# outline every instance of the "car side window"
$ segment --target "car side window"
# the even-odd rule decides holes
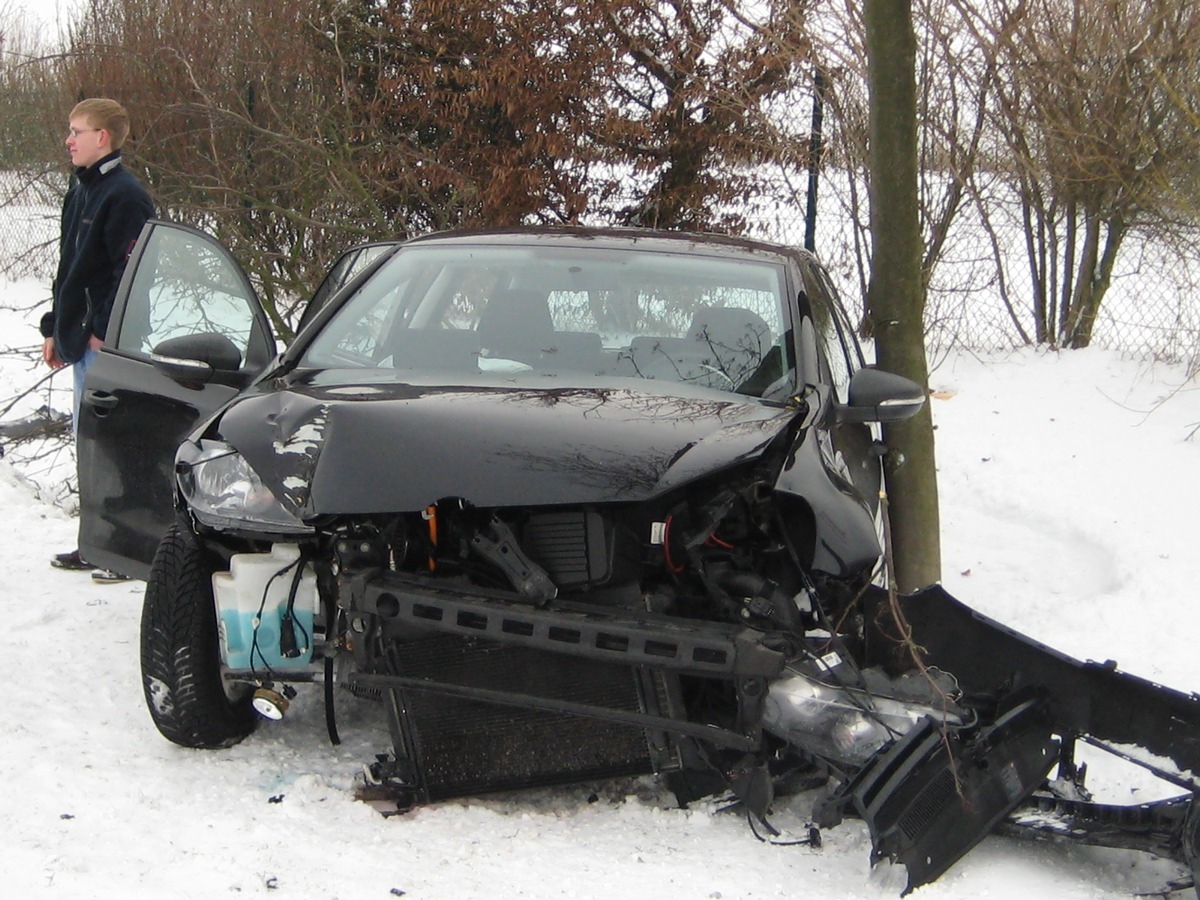
[[[204,334],[220,335],[233,343],[246,359],[255,319],[253,312],[257,299],[232,260],[203,235],[175,228],[159,227],[154,233],[134,276],[117,337],[109,342],[116,350],[146,356],[167,339]]]
[[[335,262],[305,308],[301,318],[297,326],[297,330],[304,327],[327,303],[335,294],[380,257],[394,248],[394,243],[381,243],[359,246],[347,251]]]

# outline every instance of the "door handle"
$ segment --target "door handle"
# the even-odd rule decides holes
[[[85,400],[90,405],[105,410],[110,410],[116,406],[119,402],[119,398],[115,395],[105,391],[87,390],[85,393]]]

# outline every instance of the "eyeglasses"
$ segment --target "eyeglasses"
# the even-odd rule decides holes
[[[69,138],[78,138],[81,134],[91,132],[97,132],[105,129],[94,128],[82,129],[70,128],[68,134]]]

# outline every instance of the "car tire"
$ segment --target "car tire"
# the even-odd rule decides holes
[[[229,695],[222,678],[216,617],[211,580],[213,568],[192,536],[176,526],[163,538],[156,551],[146,590],[141,623],[140,652],[143,688],[147,706],[157,729],[167,740],[188,748],[220,748],[238,743],[253,731],[258,718],[252,707],[249,687]]]

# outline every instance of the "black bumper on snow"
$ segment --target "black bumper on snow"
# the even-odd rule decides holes
[[[871,761],[849,791],[856,808],[871,825],[875,858],[888,856],[909,866],[909,889],[934,879],[993,827],[1018,836],[1139,850],[1174,858],[1190,867],[1200,886],[1200,695],[1184,693],[1118,670],[1115,663],[1080,662],[970,609],[937,585],[898,599],[907,638],[901,642],[887,593],[873,587],[864,599],[868,623],[868,661],[907,667],[906,646],[921,647],[923,663],[954,673],[964,693],[980,698],[1035,697],[961,745],[933,732],[922,741],[919,728]],[[1078,738],[1142,767],[1187,793],[1173,799],[1131,806],[1108,806],[1085,801],[1061,801],[1035,791],[1060,747],[1060,777],[1074,777],[1073,743]],[[953,773],[957,790],[937,794],[937,782],[947,783]],[[941,763],[928,750],[940,742],[946,744]],[[993,814],[1002,811],[1016,813],[1006,820]],[[940,839],[950,832],[959,836],[949,843]],[[934,777],[913,777],[924,768]]]
[[[1174,763],[1175,772],[1139,759],[1138,764],[1190,792],[1200,790],[1200,695],[1184,693],[1118,670],[1116,663],[1080,662],[993,620],[954,598],[937,585],[899,599],[914,643],[924,649],[923,662],[953,673],[967,694],[996,695],[1033,687],[1044,695],[1048,717],[1056,733],[1079,736],[1121,755],[1120,745],[1134,745]],[[877,660],[885,661],[898,647],[888,634],[895,631],[885,623],[867,638]],[[873,588],[866,601],[878,613],[887,609],[887,597],[884,591]],[[878,623],[884,619],[869,613],[868,620]]]

